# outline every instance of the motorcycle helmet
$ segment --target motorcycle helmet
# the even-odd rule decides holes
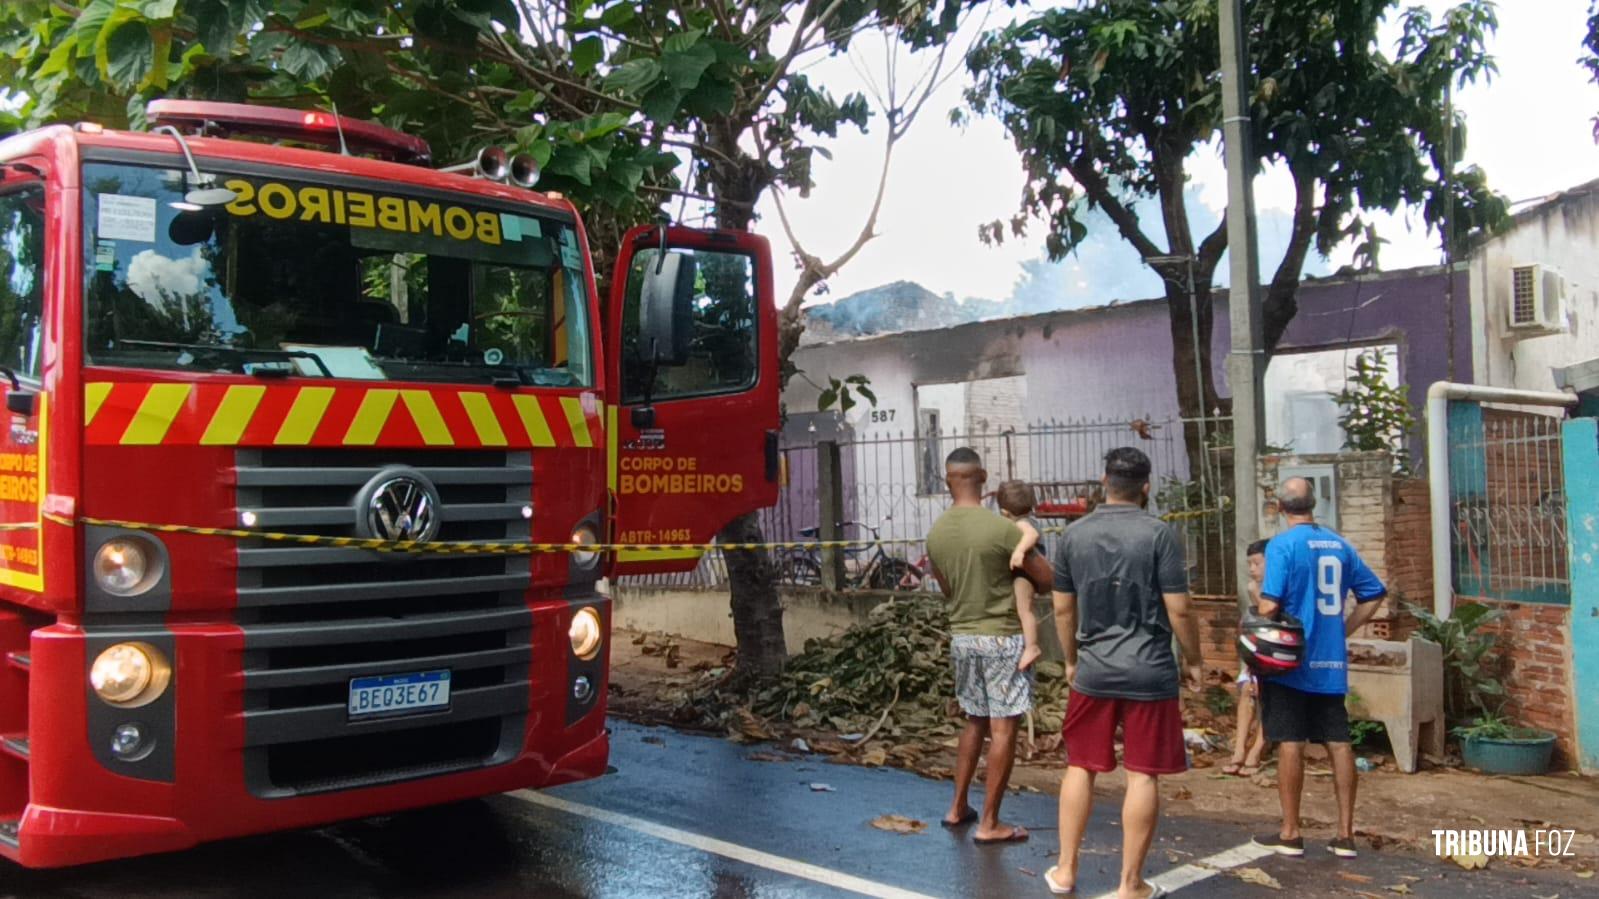
[[[1269,677],[1288,673],[1299,667],[1304,653],[1305,637],[1302,623],[1292,616],[1284,614],[1275,620],[1248,613],[1241,622],[1237,646],[1240,657],[1249,669],[1258,676]]]

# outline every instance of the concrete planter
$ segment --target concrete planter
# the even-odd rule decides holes
[[[1541,731],[1528,731],[1529,736],[1516,738],[1486,738],[1471,736],[1462,740],[1462,756],[1464,765],[1490,774],[1533,775],[1546,774],[1549,768],[1556,735]]]

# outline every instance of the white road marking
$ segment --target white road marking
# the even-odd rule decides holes
[[[562,799],[537,791],[521,790],[506,795],[531,804],[587,818],[700,851],[829,886],[881,899],[936,899],[927,895],[876,882],[837,871],[619,813]]]
[[[1149,878],[1150,883],[1158,884],[1170,892],[1201,882],[1224,871],[1274,854],[1273,850],[1249,842],[1165,872],[1158,876]],[[1115,890],[1111,890],[1094,899],[1113,899],[1117,895]]]

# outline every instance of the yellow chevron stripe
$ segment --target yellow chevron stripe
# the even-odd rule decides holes
[[[367,392],[360,405],[343,440],[345,445],[372,445],[376,443],[399,395],[399,391],[390,389],[374,389]]]
[[[177,414],[187,400],[193,388],[193,384],[152,384],[120,440],[123,445],[153,445],[161,443]]]
[[[619,444],[618,429],[618,407],[610,407],[605,410],[606,416],[606,431],[605,435],[607,447],[607,485],[609,490],[615,493],[618,485]]]
[[[401,396],[425,443],[432,445],[452,445],[454,440],[431,394],[420,390],[407,390],[401,392]]]
[[[557,445],[536,396],[519,394],[513,396],[513,402],[517,409],[532,445],[538,447],[552,447]]]
[[[487,397],[483,393],[467,392],[459,394],[460,400],[476,432],[479,441],[486,446],[503,446],[507,444],[506,437]]]
[[[305,445],[309,443],[334,395],[335,389],[327,387],[301,387],[274,440],[275,445]]]
[[[234,385],[229,387],[200,440],[201,445],[233,445],[238,443],[266,391],[265,386],[253,385]]]
[[[570,427],[575,445],[579,447],[590,447],[594,445],[579,398],[573,397],[561,397],[559,401]]]
[[[84,423],[86,428],[92,422],[104,402],[111,392],[113,385],[108,382],[92,382],[85,385],[85,408]]]

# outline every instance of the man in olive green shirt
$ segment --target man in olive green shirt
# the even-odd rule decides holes
[[[1016,525],[981,505],[986,475],[977,452],[965,447],[953,451],[946,460],[946,482],[955,503],[934,524],[925,541],[934,574],[949,602],[957,698],[968,721],[959,741],[954,800],[942,823],[954,827],[977,820],[976,843],[1020,842],[1028,837],[1023,827],[1000,823],[999,813],[1014,758],[1018,718],[1031,709],[1031,674],[1019,669],[1023,643],[1010,559],[1022,536]],[[988,759],[983,810],[980,818],[966,800],[986,739],[992,739]]]

